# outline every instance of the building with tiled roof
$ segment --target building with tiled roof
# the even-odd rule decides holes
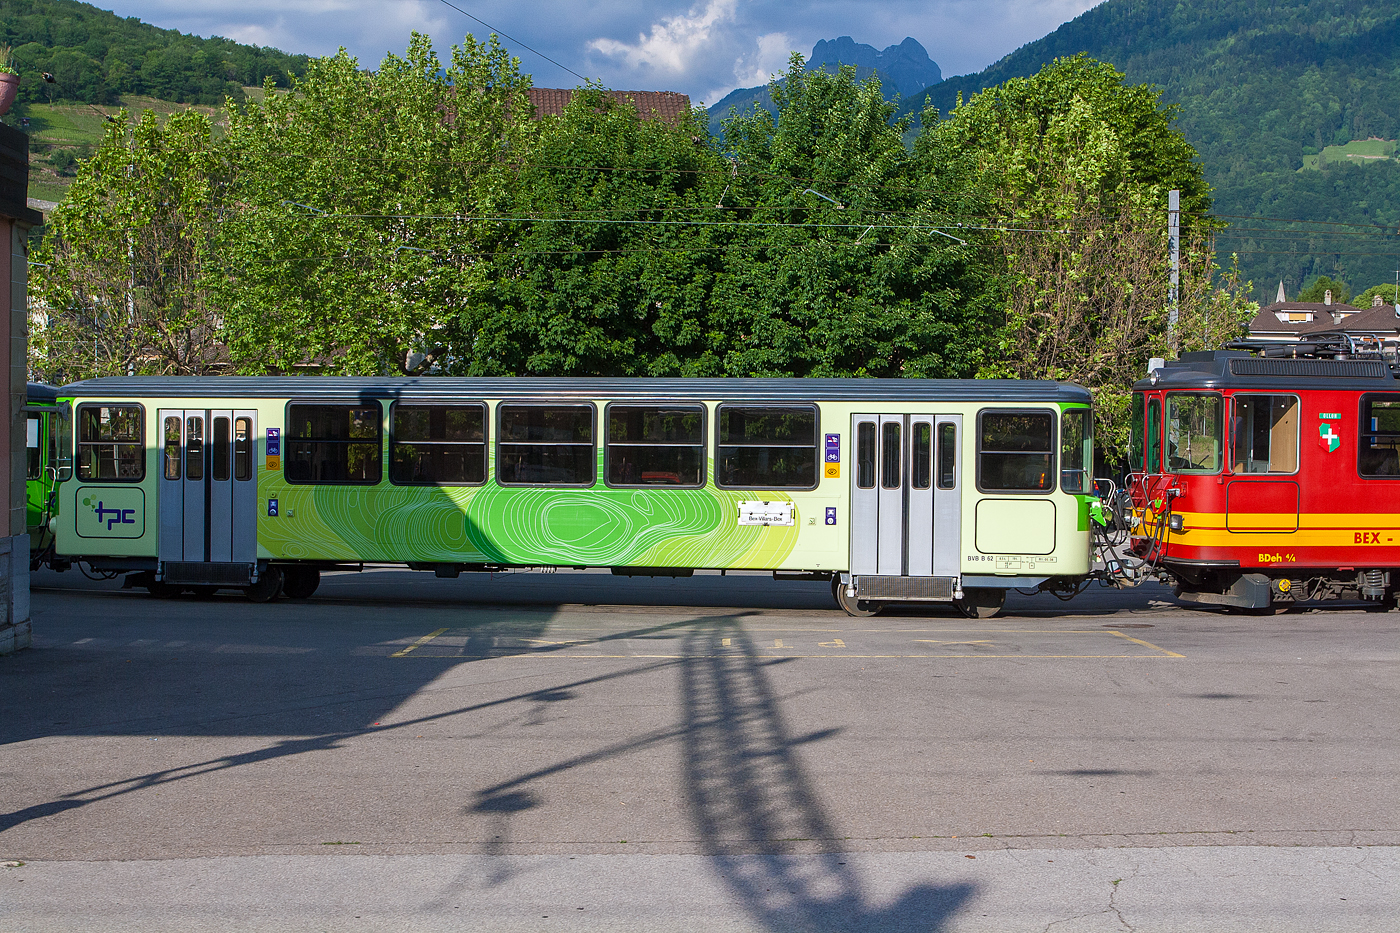
[[[669,91],[618,91],[604,90],[604,94],[619,102],[625,101],[636,107],[639,114],[643,119],[653,119],[678,124],[691,108],[688,95]],[[574,89],[530,88],[526,91],[535,111],[535,118],[561,115],[574,94]]]
[[[1302,334],[1319,330],[1336,330],[1343,329],[1347,320],[1362,310],[1346,304],[1302,302],[1284,300],[1262,307],[1248,326],[1248,340],[1260,342],[1296,341]]]

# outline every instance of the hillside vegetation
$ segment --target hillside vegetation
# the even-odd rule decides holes
[[[20,102],[76,101],[100,104],[115,104],[123,94],[144,95],[174,102],[218,105],[227,95],[241,100],[244,86],[261,86],[268,77],[281,87],[288,84],[288,75],[304,73],[307,57],[238,43],[222,38],[204,38],[158,28],[75,0],[0,0],[0,43],[12,45],[15,64],[21,75]],[[56,79],[50,84],[41,77],[47,72]]]
[[[959,99],[1015,77],[1032,75],[1053,59],[1083,52],[1119,67],[1131,82],[1149,82],[1162,89],[1164,102],[1179,106],[1178,126],[1200,153],[1207,181],[1214,187],[1214,211],[1232,223],[1219,242],[1223,251],[1236,251],[1259,296],[1269,298],[1281,278],[1291,295],[1321,273],[1348,280],[1358,290],[1392,278],[1400,260],[1395,234],[1400,227],[1400,164],[1392,158],[1352,158],[1348,155],[1379,155],[1356,145],[1371,140],[1392,141],[1400,137],[1400,7],[1373,0],[1203,0],[1173,5],[1137,0],[1109,0],[1043,38],[1025,46],[980,73],[946,79],[905,103],[904,112],[916,113],[927,98],[946,115]]]

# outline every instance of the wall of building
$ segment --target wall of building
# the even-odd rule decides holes
[[[0,450],[9,455],[0,457],[0,489],[8,492],[4,526],[0,540],[0,655],[29,646],[31,635],[29,592],[29,540],[25,525],[26,436],[24,407],[27,383],[27,353],[28,321],[27,312],[28,232],[42,217],[27,207],[28,169],[28,136],[12,127],[0,125],[0,233],[7,248],[0,248],[0,281],[9,282],[8,314],[0,314],[0,365],[8,375],[8,417],[0,419]]]

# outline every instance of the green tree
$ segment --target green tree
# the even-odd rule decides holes
[[[544,118],[536,145],[521,167],[512,212],[518,218],[493,262],[488,301],[465,314],[462,330],[477,334],[467,370],[477,374],[718,375],[722,342],[711,330],[708,314],[718,260],[716,223],[726,216],[712,207],[722,195],[728,167],[708,145],[703,118],[693,113],[675,124],[641,117],[634,105],[591,87],[577,90],[561,116]]]
[[[227,368],[220,347],[221,315],[212,295],[218,230],[229,180],[228,167],[212,137],[209,119],[195,112],[174,113],[162,126],[148,110],[134,127],[111,123],[93,159],[83,163],[66,199],[49,215],[47,236],[33,257],[31,359],[35,377],[58,383],[100,375],[215,373]]]
[[[1371,307],[1374,297],[1380,297],[1385,304],[1395,305],[1400,297],[1400,290],[1394,282],[1372,286],[1354,297],[1350,301],[1354,306],[1362,308]]]
[[[761,110],[725,121],[724,155],[734,167],[725,203],[736,208],[734,222],[720,232],[724,246],[711,300],[711,330],[718,335],[713,348],[727,375],[960,377],[972,375],[982,362],[996,306],[978,236],[954,228],[970,194],[956,167],[946,171],[938,147],[911,154],[902,141],[909,122],[890,120],[894,107],[884,101],[876,77],[857,84],[853,67],[834,73],[804,70],[801,57],[794,55],[784,81],[769,86],[779,116]]]
[[[438,365],[452,371],[466,369],[477,355],[473,325],[493,269],[489,259],[513,228],[495,219],[509,208],[517,167],[528,157],[534,134],[526,91],[530,81],[494,38],[483,44],[468,36],[444,69],[426,37],[415,33],[404,57],[389,55],[376,72],[366,72],[346,53],[314,61],[288,94],[268,94],[264,102],[229,108],[227,144],[238,200],[229,222],[221,227],[226,273],[220,291],[226,313],[228,349],[240,372],[292,371],[309,366],[322,372],[359,375],[404,372]]]
[[[1331,303],[1346,304],[1350,302],[1352,297],[1350,287],[1346,282],[1322,275],[1301,290],[1296,300],[1303,302],[1322,303],[1327,297],[1327,292],[1331,293]]]
[[[1211,284],[1217,271],[1210,242],[1209,194],[1193,149],[1172,124],[1174,112],[1151,87],[1125,85],[1120,71],[1082,55],[1054,61],[1032,78],[1014,78],[959,105],[944,121],[925,114],[927,145],[940,147],[975,177],[996,231],[1003,319],[995,338],[995,353],[981,375],[1073,381],[1093,390],[1098,410],[1100,447],[1111,454],[1125,447],[1130,386],[1144,373],[1147,358],[1218,344],[1237,335],[1254,306],[1237,290],[1216,294]],[[1166,211],[1168,190],[1180,189],[1183,229],[1179,322],[1172,341],[1168,339],[1169,281]]]

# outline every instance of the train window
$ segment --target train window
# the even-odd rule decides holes
[[[230,419],[226,417],[215,417],[213,423],[213,458],[211,476],[214,481],[228,481],[231,477],[231,456]]]
[[[1065,410],[1061,420],[1061,491],[1072,494],[1088,494],[1092,488],[1093,445],[1091,411],[1087,408]]]
[[[234,478],[242,482],[252,478],[252,448],[251,419],[244,417],[239,417],[234,420]]]
[[[953,489],[956,485],[956,471],[957,449],[956,444],[957,426],[953,423],[945,422],[939,424],[938,457],[938,489]]]
[[[204,457],[203,434],[203,417],[190,417],[186,419],[185,466],[186,478],[190,480],[202,480],[203,476]]]
[[[42,416],[36,413],[27,415],[26,424],[26,441],[27,463],[26,478],[31,480],[41,478],[43,473],[43,464],[41,440],[41,424]]]
[[[1159,399],[1154,398],[1148,403],[1144,429],[1144,435],[1146,459],[1146,472],[1150,474],[1157,474],[1161,472],[1161,404]]]
[[[486,425],[486,408],[484,404],[457,406],[414,406],[398,404],[393,407],[390,446],[390,481],[396,485],[472,485],[484,483],[487,469]]]
[[[1365,394],[1361,400],[1361,420],[1358,444],[1358,471],[1361,475],[1371,477],[1385,477],[1400,476],[1400,398],[1400,394]]]
[[[592,485],[595,479],[594,410],[591,405],[503,405],[498,406],[499,422],[497,465],[497,481],[504,485]]]
[[[978,477],[980,488],[987,490],[1022,491],[1049,491],[1054,489],[1054,414],[1048,411],[1019,411],[984,410],[979,413]]]
[[[382,477],[382,426],[378,404],[364,405],[293,404],[288,406],[284,459],[284,477],[289,484],[334,485],[376,485]]]
[[[1145,397],[1140,393],[1133,393],[1129,442],[1129,472],[1139,472],[1143,469],[1145,410]]]
[[[1173,393],[1167,396],[1167,473],[1216,473],[1220,471],[1223,458],[1222,397],[1212,394],[1183,394]]]
[[[1231,453],[1232,471],[1236,473],[1292,473],[1297,471],[1298,463],[1300,405],[1297,397],[1289,395],[1235,395],[1232,400],[1231,429]]]
[[[901,424],[894,422],[886,422],[882,427],[881,460],[881,486],[886,489],[899,489],[902,485],[901,475],[902,461]]]
[[[817,414],[815,407],[757,407],[721,405],[718,414],[718,431],[716,485],[723,487],[781,488],[786,487],[814,488],[818,483]]]
[[[860,422],[857,427],[857,448],[856,452],[857,466],[857,487],[862,488],[873,488],[875,484],[875,462],[876,458],[875,427],[874,422]]]
[[[163,454],[164,466],[163,473],[165,480],[179,480],[181,476],[182,435],[180,416],[169,416],[164,419],[163,432]]]
[[[145,453],[143,431],[144,408],[138,405],[92,405],[79,405],[78,417],[79,425],[77,449],[78,477],[83,480],[139,481],[145,476]]]
[[[705,481],[704,408],[699,406],[646,406],[614,404],[606,409],[607,433],[605,451],[605,475],[609,486],[653,486],[702,487]]]
[[[926,422],[916,422],[913,426],[913,433],[911,453],[911,486],[917,489],[928,489],[931,484],[932,462],[932,425]]]

